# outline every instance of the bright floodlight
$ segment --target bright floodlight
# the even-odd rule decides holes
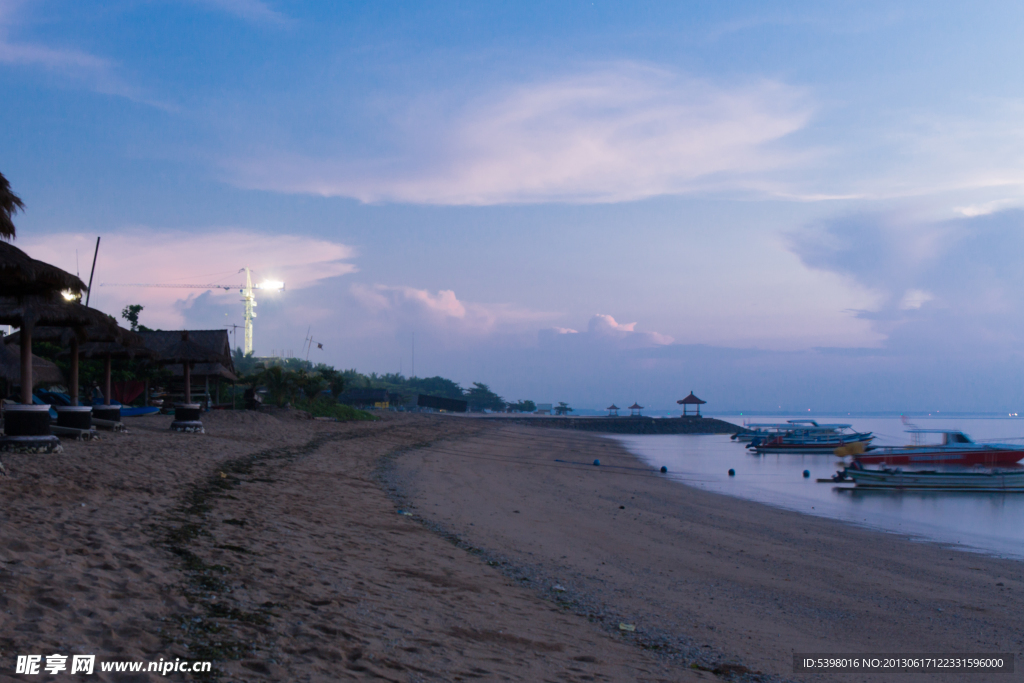
[[[260,289],[268,290],[272,290],[279,291],[284,289],[285,283],[278,281],[266,281],[258,285]]]
[[[63,298],[68,301],[73,301],[79,298],[81,296],[69,290],[65,290],[61,292]]]

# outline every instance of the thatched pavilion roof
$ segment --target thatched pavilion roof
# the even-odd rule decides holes
[[[68,290],[77,293],[85,292],[88,288],[79,278],[61,269],[39,260],[33,259],[21,250],[8,243],[0,241],[0,290],[7,296],[39,295]]]
[[[12,220],[12,216],[19,210],[23,210],[24,206],[21,199],[11,191],[9,181],[0,172],[0,239],[8,240],[15,238],[15,227]]]
[[[20,361],[20,346],[12,344],[0,344],[0,377],[10,382],[20,382],[21,378]],[[54,363],[34,355],[32,355],[32,374],[33,384],[48,383],[63,383],[64,379],[62,373]]]
[[[233,375],[234,369],[227,330],[189,330],[187,331],[151,331],[137,333],[147,347],[156,352],[156,361],[168,364],[178,364],[183,362],[219,364]],[[208,374],[223,374],[218,371]]]
[[[0,296],[0,324],[9,324],[21,327],[30,322],[34,325],[51,327],[100,325],[117,328],[116,320],[110,316],[76,302],[66,302],[55,289],[49,295],[29,296]],[[0,247],[7,246],[0,242]]]

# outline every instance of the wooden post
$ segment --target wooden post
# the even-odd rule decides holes
[[[222,377],[218,376],[216,382],[216,404],[220,404],[221,401],[220,398],[221,378]]]
[[[105,406],[111,406],[111,353],[108,351],[105,358],[105,378],[104,401]]]
[[[32,372],[32,335],[34,324],[29,321],[24,321],[21,330],[21,344],[20,348],[21,374],[21,402],[27,405],[31,405],[33,401],[32,396],[33,381]]]
[[[150,393],[149,388],[149,380],[147,377],[144,381],[144,401],[143,406],[148,407],[149,405],[149,397]]]
[[[209,410],[210,397],[209,386],[209,376],[208,374],[204,376],[205,378],[205,390],[204,401],[206,405],[206,409]]]
[[[190,363],[184,360],[183,364],[184,386],[184,392],[185,396],[184,403],[191,404],[191,372]]]
[[[76,335],[72,335],[70,342],[70,357],[71,368],[70,366],[69,392],[72,406],[79,406],[79,343]]]

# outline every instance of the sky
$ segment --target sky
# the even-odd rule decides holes
[[[244,319],[238,290],[130,287],[134,284],[241,284],[247,265],[259,280],[284,280],[285,291],[258,296],[255,354],[307,356],[307,334],[315,340],[309,360],[369,372],[446,376],[464,385],[482,381],[504,397],[600,409],[611,403],[671,411],[692,390],[715,411],[1024,411],[1024,270],[1024,42],[1024,7],[1018,3],[886,2],[346,2],[262,0],[0,0],[0,169],[26,204],[16,221],[20,249],[88,278],[97,236],[102,237],[90,304],[116,316],[126,304],[143,304],[141,323],[157,329],[235,329]]]

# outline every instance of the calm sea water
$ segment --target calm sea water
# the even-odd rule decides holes
[[[655,467],[667,466],[670,477],[688,485],[814,515],[833,518],[868,527],[904,534],[922,540],[935,541],[965,550],[1024,559],[1024,494],[846,491],[814,479],[831,477],[839,468],[839,460],[832,455],[753,455],[726,435],[614,436],[628,449]],[[973,418],[942,419],[914,418],[914,423],[920,428],[959,429],[978,441],[1004,441],[1024,444],[1024,418],[983,419]],[[844,418],[824,417],[816,419],[821,423],[850,423],[857,430],[875,432],[877,445],[905,445],[911,443],[900,418]],[[788,418],[746,416],[742,418],[722,418],[732,422],[784,422]],[[802,478],[803,470],[810,470],[810,478]],[[730,467],[737,473],[733,478],[727,474]]]

